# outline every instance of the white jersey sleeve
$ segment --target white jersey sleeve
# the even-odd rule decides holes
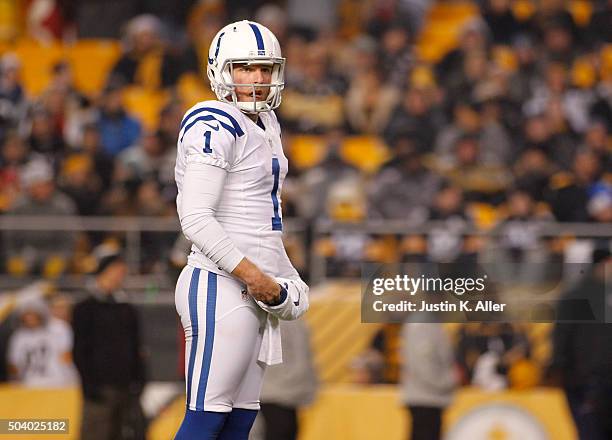
[[[229,273],[240,263],[244,256],[238,249],[215,218],[215,213],[225,180],[226,171],[207,164],[193,163],[188,163],[186,168],[182,195],[177,202],[178,212],[183,233],[196,247],[221,268]]]

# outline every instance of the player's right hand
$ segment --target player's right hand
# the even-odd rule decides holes
[[[281,288],[274,278],[267,275],[263,272],[254,264],[244,257],[243,259],[231,273],[236,276],[246,284],[247,289],[247,293],[257,300],[266,303],[273,303],[277,301],[280,295]]]
[[[273,303],[277,301],[280,295],[281,287],[275,280],[262,272],[260,277],[247,285],[247,292],[255,299],[267,303]]]

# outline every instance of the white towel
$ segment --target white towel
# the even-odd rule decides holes
[[[279,319],[272,315],[268,314],[265,326],[260,350],[258,360],[268,365],[273,365],[283,363],[282,354],[282,346],[280,324]]]

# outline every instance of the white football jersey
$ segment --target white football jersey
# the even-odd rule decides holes
[[[259,113],[259,122],[255,123],[246,115],[232,105],[217,101],[205,101],[197,104],[187,111],[181,123],[178,139],[175,177],[178,189],[177,207],[181,206],[183,178],[187,164],[193,162],[214,165],[226,170],[227,174],[222,194],[215,212],[216,219],[239,250],[269,276],[293,278],[299,276],[288,259],[282,240],[282,217],[281,188],[288,169],[288,162],[282,148],[279,123],[273,111]],[[188,260],[189,265],[224,275],[228,275],[193,245]]]
[[[77,383],[78,377],[74,365],[65,361],[64,356],[72,351],[73,338],[71,328],[63,322],[52,318],[50,321],[40,327],[33,329],[21,327],[14,332],[9,340],[7,357],[9,362],[17,369],[18,380],[22,385],[32,387],[60,387],[72,385]]]

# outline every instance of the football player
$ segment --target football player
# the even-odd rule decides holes
[[[289,165],[282,149],[280,127],[273,110],[280,105],[285,62],[278,41],[271,31],[260,24],[244,20],[227,25],[213,39],[208,55],[207,74],[218,100],[201,102],[188,110],[180,125],[175,175],[178,188],[177,207],[183,233],[193,243],[188,261],[177,282],[175,300],[185,333],[186,415],[175,439],[246,439],[259,409],[259,397],[265,366],[282,362],[278,319],[296,319],[308,309],[308,289],[289,260],[282,242],[281,188]]]

